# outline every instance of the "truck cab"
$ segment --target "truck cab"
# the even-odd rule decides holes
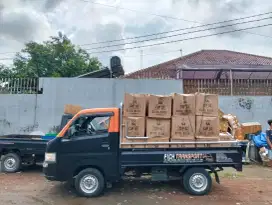
[[[118,180],[120,176],[118,160],[119,152],[119,108],[101,108],[99,109],[89,109],[83,110],[78,113],[68,122],[55,139],[49,141],[46,149],[45,160],[43,165],[44,169],[44,173],[47,179],[61,181],[67,181],[73,178],[87,168],[98,171],[101,175],[105,176],[103,180],[110,181]],[[84,182],[90,181],[88,177]],[[91,180],[95,180],[92,177]]]
[[[43,165],[43,171],[45,176],[48,180],[61,181],[72,181],[75,187],[77,192],[80,196],[91,197],[97,196],[101,194],[107,184],[118,181],[124,176],[127,171],[133,170],[136,176],[146,173],[150,173],[152,181],[167,181],[175,177],[180,177],[185,188],[190,194],[197,195],[202,195],[207,194],[211,190],[212,182],[210,173],[214,173],[218,183],[219,181],[217,172],[223,170],[223,167],[232,167],[238,171],[242,171],[242,152],[238,146],[226,148],[125,148],[121,148],[122,143],[120,138],[123,137],[120,131],[122,126],[122,109],[116,108],[97,108],[83,110],[76,114],[64,127],[59,133],[56,138],[48,142],[46,149],[45,158]]]

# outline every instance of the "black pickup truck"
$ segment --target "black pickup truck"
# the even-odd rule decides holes
[[[212,184],[212,179],[210,173],[213,173],[217,182],[219,183],[218,171],[222,171],[224,167],[232,167],[238,171],[242,171],[242,152],[240,147],[233,142],[233,146],[220,147],[216,148],[123,148],[122,145],[127,145],[131,143],[121,141],[122,137],[121,131],[123,127],[122,120],[122,110],[118,108],[98,108],[83,110],[76,114],[66,125],[60,132],[56,138],[47,143],[45,158],[43,165],[43,171],[45,176],[48,180],[63,181],[70,181],[75,187],[79,195],[87,197],[92,197],[100,195],[106,186],[112,183],[120,180],[128,174],[135,173],[134,177],[140,177],[148,174],[153,181],[166,181],[175,178],[180,178],[185,190],[194,195],[203,195],[210,192]],[[171,144],[174,142],[132,142],[132,144]],[[230,141],[226,141],[221,143],[230,143]]]
[[[42,136],[38,135],[25,135],[14,134],[8,135],[0,136],[0,150],[1,170],[8,173],[16,172],[20,170],[22,164],[34,164],[37,162],[44,162],[44,155],[46,148],[47,140],[42,139]],[[62,117],[60,127],[60,131],[73,116],[69,114],[64,114]]]

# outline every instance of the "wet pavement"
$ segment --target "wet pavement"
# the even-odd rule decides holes
[[[90,205],[124,205],[128,204],[133,205],[179,205],[188,204],[192,205],[196,204],[211,205],[219,204],[226,205],[232,204],[237,205],[247,204],[248,205],[272,204],[272,169],[258,166],[249,165],[244,167],[244,172],[240,173],[236,173],[233,169],[229,169],[221,173],[221,184],[213,184],[212,192],[207,196],[197,197],[191,196],[184,192],[179,182],[161,183],[154,183],[139,181],[127,181],[116,184],[111,188],[106,190],[105,194],[97,198],[88,199],[76,196],[74,189],[70,187],[67,183],[53,182],[49,182],[42,176],[41,167],[27,168],[22,172],[13,174],[8,174],[0,173],[0,205],[13,205],[17,204],[24,205]]]

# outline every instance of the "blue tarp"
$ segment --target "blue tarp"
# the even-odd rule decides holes
[[[266,138],[266,133],[263,132],[259,134],[254,136],[253,137],[252,139],[256,147],[261,148],[259,147],[264,147],[268,148],[268,146]]]

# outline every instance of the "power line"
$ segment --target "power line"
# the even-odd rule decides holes
[[[154,56],[167,54],[176,52],[180,52],[180,49],[176,50],[172,50],[164,52],[152,53],[143,54],[143,56]],[[137,55],[133,55],[135,56],[129,55],[125,55],[121,57],[127,58],[131,58],[140,57]],[[13,58],[0,58],[0,61],[11,60],[15,59]]]
[[[267,24],[265,25],[264,25],[252,27],[240,29],[230,31],[222,32],[214,34],[206,35],[202,36],[194,37],[183,39],[172,41],[171,41],[160,43],[148,45],[139,46],[130,48],[120,49],[113,50],[107,51],[93,52],[88,54],[100,54],[110,52],[115,52],[117,51],[130,50],[145,47],[161,45],[171,43],[179,42],[196,39],[200,39],[205,37],[209,37],[229,33],[237,32],[251,29],[258,28],[262,27],[271,26],[272,24]],[[160,53],[151,53],[145,54],[142,56],[157,55],[171,53],[181,51],[179,50],[171,50],[173,51],[169,51]],[[14,58],[2,58],[1,60],[11,60]],[[139,57],[137,56],[123,56],[126,57]]]
[[[131,44],[140,43],[156,40],[164,39],[166,38],[170,38],[174,37],[188,34],[197,33],[205,31],[207,31],[211,30],[224,28],[238,25],[243,24],[249,23],[262,21],[264,20],[271,19],[272,17],[272,16],[270,17],[260,19],[243,22],[221,26],[210,28],[197,30],[195,31],[185,32],[183,33],[166,36],[161,37],[157,38],[145,39],[146,40],[135,41],[127,43],[114,44],[114,45],[103,46],[91,48],[85,48],[85,50],[89,50],[100,49],[113,47],[127,45]]]
[[[121,49],[106,51],[97,52],[89,53],[90,54],[97,54],[109,52],[121,51],[126,50],[130,50],[144,47],[160,45],[171,43],[179,42],[184,41],[196,39],[199,39],[207,37],[215,36],[224,34],[229,33],[237,32],[251,29],[258,28],[262,27],[271,26],[272,24],[265,24],[267,25],[263,25],[252,27],[240,29],[224,32],[222,32],[214,34],[201,36],[184,39],[182,39],[174,41],[165,42],[156,44],[140,46],[136,47]],[[151,53],[145,54],[142,56],[153,56],[158,55],[171,53],[175,52],[179,52],[181,50],[174,50],[170,51],[157,53]],[[14,58],[0,58],[0,60],[11,60]],[[136,56],[122,56],[125,57],[139,57],[135,55]]]
[[[156,16],[158,17],[171,19],[175,20],[179,20],[187,22],[195,23],[199,23],[198,22],[191,20],[189,20],[181,18],[174,17],[163,15],[156,14],[142,11],[132,9],[128,8],[121,7],[117,6],[114,6],[110,5],[97,2],[85,0],[80,0],[80,1],[89,3],[94,4],[101,5],[107,7],[123,10],[127,10],[135,12],[140,13]]]
[[[267,13],[262,13],[250,16],[238,18],[230,20],[223,21],[206,24],[205,24],[198,26],[185,28],[179,29],[174,30],[165,32],[155,33],[147,35],[138,36],[134,37],[120,39],[107,41],[95,42],[97,43],[83,44],[79,45],[79,46],[92,45],[103,43],[107,43],[125,40],[130,40],[135,39],[152,36],[168,33],[191,29],[198,28],[206,26],[220,24],[228,22],[246,19],[265,15],[272,13],[272,12],[265,12]],[[98,4],[105,6],[116,8],[124,9],[129,10],[136,12],[140,12],[142,11],[132,10],[134,9],[125,8],[114,6],[104,4],[96,2],[92,2],[85,0],[80,0],[82,1],[91,3]],[[241,31],[241,32],[245,32],[251,34],[269,38],[272,38],[272,36],[262,35],[264,34],[258,34],[250,32],[245,31]],[[17,53],[15,52],[2,52],[4,53],[0,53],[0,55],[3,54],[8,54]],[[190,22],[199,23],[199,24],[201,23],[196,21],[184,20]],[[167,18],[167,16],[156,15],[158,16]],[[183,20],[181,19],[175,18],[178,20]],[[174,17],[170,17],[168,18],[172,18]],[[91,49],[87,49],[85,50],[89,50]],[[150,13],[145,13],[148,14]],[[97,48],[92,48],[95,49]],[[151,13],[150,15],[152,15]]]
[[[13,58],[0,58],[0,60],[13,60]]]
[[[176,50],[172,50],[164,52],[152,53],[143,54],[143,56],[155,56],[159,55],[172,53],[176,52],[180,52],[180,49]],[[126,57],[130,58],[139,57],[138,55],[131,56],[129,55],[125,55],[121,57],[125,57],[126,59]]]
[[[198,26],[183,28],[170,31],[155,33],[144,35],[133,37],[126,38],[113,40],[97,42],[95,43],[83,44],[78,45],[80,46],[95,45],[99,44],[116,42],[126,40],[131,40],[141,38],[154,36],[164,34],[171,33],[179,31],[181,31],[198,28],[220,24],[234,21],[247,19],[250,18],[257,17],[269,14],[271,14],[272,12],[265,12],[267,13],[262,13],[244,17],[232,19],[230,20],[222,21],[206,24],[205,24]],[[251,32],[243,31],[244,32],[251,34],[269,38],[272,38],[272,36],[269,36],[260,34],[256,34]],[[18,52],[2,52],[4,53],[0,53],[0,55],[3,54],[13,54]],[[91,48],[89,49],[84,49],[86,50],[97,49],[95,48]],[[150,40],[145,40],[148,41]],[[114,46],[113,44],[112,47]],[[129,44],[131,44],[130,42]]]
[[[187,19],[182,19],[168,16],[164,16],[156,14],[149,13],[141,11],[128,8],[127,8],[116,6],[109,5],[101,3],[91,1],[83,0],[79,0],[81,1],[100,5],[117,9],[128,10],[130,11],[144,13],[148,15],[158,16],[158,17],[174,19],[179,20],[195,23],[202,24],[201,22],[189,20]],[[93,43],[88,44],[84,44],[81,46],[90,45],[91,45],[103,43],[108,43],[110,42],[121,41],[125,39],[119,39],[117,40],[105,41]],[[243,32],[248,33],[252,35],[262,36],[263,37],[272,38],[271,36],[268,36],[245,31],[240,31]],[[223,21],[221,22],[217,22],[219,23],[230,22],[228,21]],[[133,39],[136,37],[131,37],[133,38],[127,38],[127,40],[129,39]],[[268,13],[264,13],[263,15],[270,13],[272,12],[266,12]],[[155,35],[159,35],[159,33],[157,34],[152,34]],[[207,25],[205,26],[210,25],[211,24],[205,24]],[[244,18],[241,18],[241,20],[244,19]],[[231,20],[229,21],[233,21],[235,20]],[[200,27],[202,26],[198,26],[196,27]],[[137,37],[135,38],[139,38],[141,37]],[[254,15],[257,16],[259,15]],[[235,19],[238,20],[240,19]],[[140,36],[143,37],[145,36]],[[254,17],[253,15],[252,17]],[[246,18],[248,17],[244,17]],[[210,23],[212,24],[214,23]]]
[[[239,29],[228,31],[218,33],[214,34],[205,35],[201,36],[187,38],[178,40],[174,40],[160,43],[145,45],[137,46],[128,48],[118,49],[105,51],[93,52],[88,54],[92,54],[101,53],[114,52],[119,51],[130,50],[139,48],[148,47],[154,46],[167,44],[172,43],[180,42],[185,41],[196,39],[199,39],[207,37],[220,35],[230,33],[242,31],[251,29],[264,27],[269,26],[271,26],[272,24],[266,24],[264,25],[263,25],[251,27]]]
[[[105,41],[96,42],[96,43],[83,44],[80,46],[93,45],[105,43],[110,43],[118,41],[129,40],[130,40],[147,37],[159,35],[164,34],[171,33],[179,31],[183,31],[185,30],[192,29],[209,26],[219,24],[226,23],[234,21],[247,19],[250,18],[257,17],[269,14],[271,14],[272,12],[265,12],[267,13],[262,13],[250,16],[238,18],[230,20],[221,21],[207,24],[205,24],[198,26],[189,27],[185,28],[177,29],[170,31],[168,31],[156,33],[144,35],[133,37],[126,38],[113,40]],[[271,36],[265,36],[268,37],[272,38]],[[249,32],[251,34],[255,34],[250,32]],[[259,35],[261,34],[256,34]]]

